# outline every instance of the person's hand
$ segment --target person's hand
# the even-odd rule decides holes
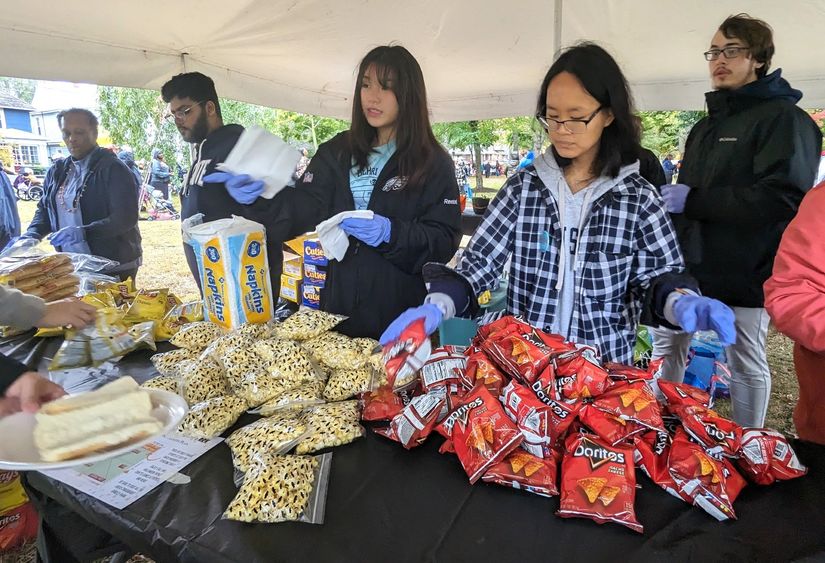
[[[379,342],[383,346],[398,339],[404,329],[418,319],[425,318],[425,330],[429,336],[437,329],[443,318],[443,311],[436,305],[429,302],[418,307],[408,309],[393,321],[380,337]]]
[[[252,204],[264,192],[264,181],[256,180],[245,174],[237,175],[226,172],[214,172],[203,177],[203,182],[218,183],[224,183],[229,194],[234,199],[239,203],[246,205]]]
[[[667,184],[660,187],[661,194],[669,213],[683,213],[685,206],[687,197],[691,189],[687,184]]]
[[[34,372],[24,372],[7,389],[0,408],[7,414],[19,411],[34,413],[45,403],[56,399],[66,394],[63,388]]]
[[[352,218],[343,219],[340,224],[341,229],[348,234],[371,246],[375,247],[383,243],[389,242],[391,230],[391,224],[389,219],[375,213],[372,219]]]
[[[70,326],[74,328],[82,328],[93,322],[96,317],[96,308],[86,303],[74,298],[60,300],[45,304],[45,313],[35,325],[37,328]]]
[[[83,228],[79,226],[67,226],[50,235],[49,240],[50,244],[56,248],[65,246],[71,244],[76,244],[82,242],[84,238]]]
[[[736,343],[735,315],[733,311],[723,303],[717,300],[702,296],[684,295],[675,301],[673,308],[673,313],[681,328],[687,332],[694,332],[698,330],[712,330],[716,332],[721,343],[726,346]]]

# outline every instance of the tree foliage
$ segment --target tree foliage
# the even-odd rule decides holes
[[[660,157],[669,153],[675,154],[683,150],[685,141],[691,128],[707,113],[703,111],[653,111],[651,112],[639,112],[643,128],[642,144]]]
[[[27,79],[8,77],[0,77],[0,91],[6,92],[30,104],[33,100],[36,88],[36,81]]]
[[[481,168],[481,149],[495,144],[499,138],[499,133],[496,129],[494,120],[474,120],[457,122],[437,123],[433,125],[433,130],[436,137],[442,144],[451,149],[463,149],[471,147],[473,152],[476,171],[476,183],[477,189],[483,189],[483,176]]]

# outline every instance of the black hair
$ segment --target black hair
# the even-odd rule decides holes
[[[353,101],[350,135],[350,147],[355,164],[360,170],[365,168],[376,137],[376,129],[367,122],[361,101],[361,90],[365,73],[372,65],[382,87],[389,88],[395,94],[398,105],[398,116],[396,124],[396,152],[398,156],[400,176],[407,178],[407,186],[411,187],[421,185],[434,160],[440,155],[448,156],[433,134],[429,119],[425,83],[419,64],[409,51],[400,45],[375,47],[364,57],[359,66]]]
[[[772,28],[764,21],[750,16],[744,12],[733,16],[729,16],[718,28],[727,39],[737,38],[744,42],[754,60],[764,64],[755,70],[758,78],[764,77],[770,68],[772,57],[775,51]]]
[[[628,84],[619,66],[610,54],[603,48],[593,43],[584,42],[564,50],[547,72],[541,85],[537,103],[537,116],[546,116],[546,94],[550,83],[555,77],[563,72],[567,72],[575,76],[590,95],[597,100],[604,110],[611,110],[614,120],[603,130],[599,143],[599,149],[593,164],[593,173],[616,177],[621,167],[636,162],[641,152],[641,132]],[[562,169],[569,164],[571,160],[560,156],[553,147],[554,156]]]
[[[199,72],[181,73],[173,77],[162,86],[161,91],[162,98],[165,103],[169,103],[174,98],[189,98],[196,102],[205,102],[212,101],[215,105],[217,116],[222,118],[220,105],[215,87],[214,82],[211,78]]]
[[[63,121],[66,115],[73,114],[80,114],[85,116],[88,120],[93,129],[98,130],[98,120],[94,113],[87,109],[81,108],[71,108],[57,113],[58,124],[62,129]]]

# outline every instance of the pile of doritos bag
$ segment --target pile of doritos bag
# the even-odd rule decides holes
[[[714,412],[709,394],[691,386],[658,381],[665,400],[660,404],[651,386],[662,364],[654,360],[646,370],[602,361],[596,348],[576,344],[534,328],[512,315],[482,327],[468,349],[447,346],[430,351],[422,320],[405,329],[399,340],[384,347],[388,384],[362,396],[363,420],[387,423],[373,430],[410,448],[420,445],[434,431],[446,438],[440,452],[456,454],[472,484],[479,479],[545,496],[561,495],[559,517],[587,517],[599,523],[614,522],[642,532],[634,511],[637,467],[669,493],[708,512],[719,520],[735,518],[733,502],[748,480],[764,485],[806,474],[784,435],[765,429],[744,429]]]

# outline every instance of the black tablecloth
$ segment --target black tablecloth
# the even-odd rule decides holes
[[[229,449],[222,443],[181,471],[192,478],[188,485],[165,483],[124,510],[118,510],[34,471],[26,475],[27,486],[37,494],[53,499],[136,550],[162,562],[379,561],[654,561],[825,561],[825,447],[794,441],[799,458],[811,469],[806,477],[766,487],[749,485],[734,504],[739,520],[722,523],[672,497],[639,473],[636,512],[646,531],[641,535],[615,524],[598,525],[589,520],[556,518],[558,501],[483,482],[471,487],[455,456],[436,453],[442,438],[435,436],[418,449],[410,451],[369,431],[365,439],[334,449],[324,524],[245,524],[221,519],[221,514],[236,493]],[[144,351],[123,359],[121,369],[141,380],[152,374]],[[236,427],[255,419],[245,414]]]

